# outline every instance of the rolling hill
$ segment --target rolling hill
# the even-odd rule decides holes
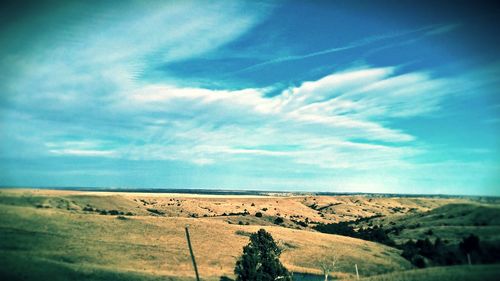
[[[271,216],[261,209],[266,208],[273,214],[279,212],[287,215],[298,214],[304,216],[314,210],[301,203],[302,198],[254,197],[226,197],[162,195],[72,192],[74,191],[0,190],[0,252],[5,264],[1,270],[2,276],[26,276],[25,280],[38,280],[39,274],[65,276],[70,279],[93,280],[106,280],[114,278],[153,280],[157,278],[189,278],[194,276],[184,235],[184,226],[189,224],[195,253],[203,279],[216,280],[222,275],[231,276],[235,262],[241,254],[242,247],[247,243],[249,234],[263,228],[270,232],[284,249],[281,259],[290,271],[319,274],[318,261],[333,254],[341,254],[337,276],[347,278],[354,275],[353,265],[357,264],[362,272],[372,275],[408,269],[412,267],[400,254],[398,250],[379,244],[352,238],[278,226],[267,220]],[[267,214],[258,219],[253,213],[259,210]],[[231,223],[234,219],[245,220],[246,225]],[[243,212],[245,208],[249,214],[245,215],[228,213]],[[48,271],[40,272],[39,266],[47,267]],[[47,279],[56,279],[46,275]]]

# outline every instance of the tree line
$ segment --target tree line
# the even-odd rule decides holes
[[[325,233],[341,235],[375,242],[398,248],[402,250],[402,256],[416,266],[420,268],[430,266],[463,264],[468,262],[468,257],[472,263],[494,263],[500,261],[500,244],[491,242],[480,241],[479,237],[473,234],[463,238],[461,242],[457,245],[443,243],[443,239],[437,238],[432,243],[429,238],[415,240],[410,240],[403,244],[397,244],[387,235],[394,230],[390,229],[385,230],[381,227],[376,225],[370,228],[357,228],[351,224],[356,222],[344,222],[324,224],[319,224],[314,227],[315,230]]]

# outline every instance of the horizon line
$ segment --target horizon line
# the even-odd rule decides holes
[[[307,194],[311,194],[319,196],[350,195],[366,195],[393,196],[402,195],[408,197],[474,197],[479,198],[483,197],[500,198],[500,195],[470,194],[457,194],[435,193],[418,193],[384,192],[341,191],[303,191],[299,190],[295,191],[285,190],[246,189],[244,188],[195,188],[191,187],[179,188],[157,187],[116,187],[82,186],[10,186],[0,185],[0,189],[31,189],[54,190],[66,190],[94,192],[125,192],[168,193],[184,193],[180,191],[191,191],[192,194],[223,193],[231,193],[234,195],[252,193],[279,193],[286,194],[284,193]],[[164,191],[171,191],[169,192],[162,192]],[[198,191],[199,193],[193,191]]]

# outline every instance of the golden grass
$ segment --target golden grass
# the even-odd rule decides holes
[[[59,190],[13,189],[2,189],[0,195],[12,200],[16,197],[60,198],[74,204],[76,209],[82,208],[87,204],[100,209],[115,209],[144,215],[148,214],[147,208],[160,210],[170,217],[182,217],[199,216],[216,217],[232,213],[240,213],[246,211],[253,215],[257,212],[263,213],[265,217],[284,217],[286,225],[297,227],[291,221],[291,219],[302,221],[322,222],[324,223],[354,220],[359,218],[377,215],[389,215],[406,214],[411,210],[426,211],[452,203],[464,203],[469,201],[462,199],[399,198],[356,196],[257,196],[235,195],[212,195],[122,192],[94,192]],[[394,208],[399,208],[400,212],[395,212]],[[265,225],[266,220],[260,220]],[[49,206],[54,203],[48,202]]]
[[[372,274],[402,270],[411,267],[407,261],[400,257],[397,250],[379,244],[351,238],[277,226],[254,224],[270,224],[253,216],[219,217],[222,212],[239,212],[247,209],[251,214],[267,207],[265,214],[272,216],[278,213],[283,216],[297,215],[318,217],[317,212],[303,203],[304,197],[235,197],[221,196],[212,198],[200,197],[159,196],[147,194],[109,193],[92,193],[71,191],[25,190],[0,190],[0,199],[0,250],[2,254],[12,256],[20,254],[69,265],[73,268],[93,268],[110,271],[131,272],[153,276],[192,277],[193,271],[185,238],[184,226],[189,224],[194,250],[202,277],[214,280],[223,275],[232,275],[234,265],[248,241],[248,234],[264,227],[285,249],[281,259],[286,267],[295,272],[320,273],[317,264],[320,259],[333,254],[341,253],[337,277],[349,277],[354,273],[353,265],[357,263],[361,272]],[[82,208],[89,205],[100,209],[130,211],[137,215],[121,220],[114,216],[100,215],[94,212],[84,212]],[[214,217],[188,218],[182,216],[194,213],[217,215]],[[227,222],[235,219],[250,221],[255,225],[235,225]],[[147,208],[155,208],[165,212],[167,216],[154,216]]]

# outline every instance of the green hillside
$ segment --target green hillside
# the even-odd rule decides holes
[[[366,281],[423,281],[421,280],[430,281],[494,281],[498,280],[500,269],[500,265],[496,264],[496,265],[453,266],[443,267],[437,267],[422,269],[411,270],[400,272],[396,272],[360,279]]]

